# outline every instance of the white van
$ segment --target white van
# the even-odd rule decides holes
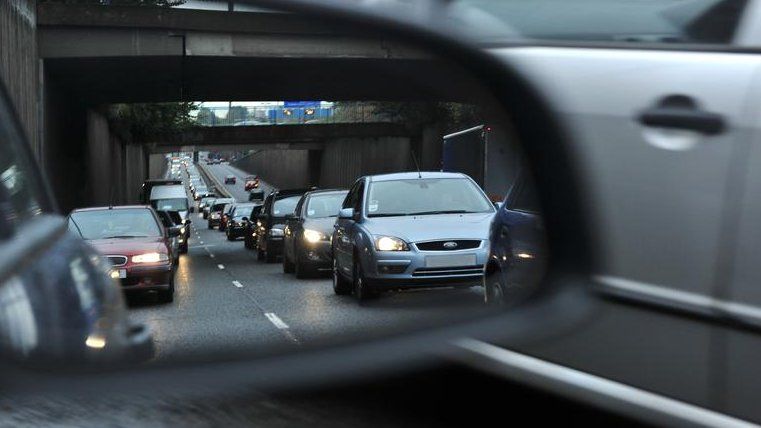
[[[183,185],[162,185],[151,188],[150,200],[150,204],[156,211],[162,211],[177,212],[185,226],[183,235],[180,244],[180,253],[186,253],[188,246],[188,240],[190,233],[188,226],[190,222],[188,214],[193,211],[193,207],[190,201]]]

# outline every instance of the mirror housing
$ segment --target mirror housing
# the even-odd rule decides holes
[[[242,217],[242,221],[244,222],[248,222],[249,218],[248,220],[248,217]]]
[[[354,209],[352,208],[343,208],[339,211],[338,215],[338,219],[353,219],[354,217]]]
[[[181,226],[175,226],[167,228],[167,232],[169,237],[176,237],[180,236],[181,232]]]

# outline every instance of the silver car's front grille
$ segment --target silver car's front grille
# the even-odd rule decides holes
[[[456,240],[443,240],[420,242],[416,242],[415,245],[420,251],[451,251],[471,249],[480,248],[482,240]]]
[[[458,276],[483,275],[483,265],[474,265],[474,266],[427,268],[417,268],[412,274],[413,277],[451,276]]]
[[[126,256],[120,255],[110,255],[106,257],[113,267],[114,266],[123,266],[127,264],[128,259]]]

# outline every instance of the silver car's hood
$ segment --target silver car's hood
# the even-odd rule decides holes
[[[442,239],[488,239],[489,227],[494,215],[493,211],[488,213],[462,214],[449,214],[414,216],[387,217],[369,218],[363,224],[372,235],[385,235],[397,237],[410,242],[415,242]]]

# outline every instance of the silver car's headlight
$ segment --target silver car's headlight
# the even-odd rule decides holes
[[[409,247],[405,241],[399,238],[388,236],[375,236],[375,247],[377,251],[409,251]]]
[[[268,231],[269,235],[273,237],[280,237],[284,236],[284,232],[283,229],[277,228],[273,228]]]

